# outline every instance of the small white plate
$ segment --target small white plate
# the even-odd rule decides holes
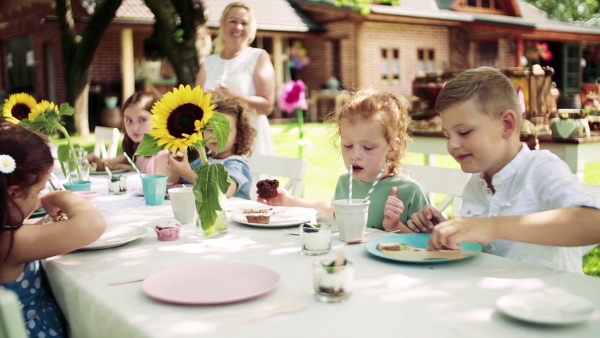
[[[147,228],[141,226],[131,225],[125,225],[107,226],[105,231],[99,239],[92,243],[80,249],[83,250],[94,250],[110,248],[120,246],[145,236],[147,232]]]
[[[564,324],[571,324],[583,321],[590,317],[594,313],[595,308],[592,302],[580,297],[562,291],[554,290],[542,290],[540,291],[522,292],[505,295],[497,299],[496,304],[497,309],[508,316],[521,320],[541,324],[549,324],[553,325]]]
[[[271,228],[295,226],[306,222],[310,222],[312,218],[315,218],[316,210],[308,208],[294,207],[276,207],[278,206],[271,207],[267,206],[264,208],[269,208],[273,210],[268,224],[253,223],[248,221],[245,215],[239,210],[234,211],[231,216],[234,221],[247,225],[259,227]]]

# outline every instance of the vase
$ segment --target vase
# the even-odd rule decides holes
[[[227,202],[226,194],[220,193],[219,198],[219,202],[222,210],[217,212],[217,217],[213,225],[204,229],[202,226],[202,222],[200,219],[200,214],[196,219],[196,233],[199,238],[210,239],[220,238],[226,235],[228,230],[226,211],[227,210],[226,206]]]

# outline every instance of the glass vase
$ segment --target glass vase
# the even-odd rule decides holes
[[[228,228],[226,210],[227,199],[225,194],[221,193],[219,196],[219,203],[221,207],[222,211],[217,211],[217,217],[214,224],[212,226],[203,228],[202,226],[202,222],[199,216],[196,219],[196,233],[198,237],[206,239],[210,239],[221,238],[227,234]]]

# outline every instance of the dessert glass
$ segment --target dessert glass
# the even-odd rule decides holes
[[[348,299],[353,289],[354,273],[354,268],[352,262],[345,260],[344,264],[340,266],[334,267],[334,260],[330,259],[326,259],[313,262],[313,274],[314,294],[316,299],[323,302],[332,303],[341,302]]]
[[[328,253],[331,247],[331,235],[332,237],[331,225],[327,223],[320,223],[315,225],[306,223],[301,225],[300,226],[300,230],[302,249],[301,253],[305,255],[322,255]]]

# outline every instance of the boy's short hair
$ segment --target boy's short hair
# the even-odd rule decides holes
[[[517,117],[519,129],[522,123],[522,113],[516,91],[509,78],[502,74],[499,69],[490,67],[481,67],[468,70],[449,80],[444,86],[437,98],[435,108],[439,114],[452,105],[461,103],[473,99],[479,108],[480,112],[488,115],[492,117],[497,117],[503,112],[508,109],[513,110]]]

